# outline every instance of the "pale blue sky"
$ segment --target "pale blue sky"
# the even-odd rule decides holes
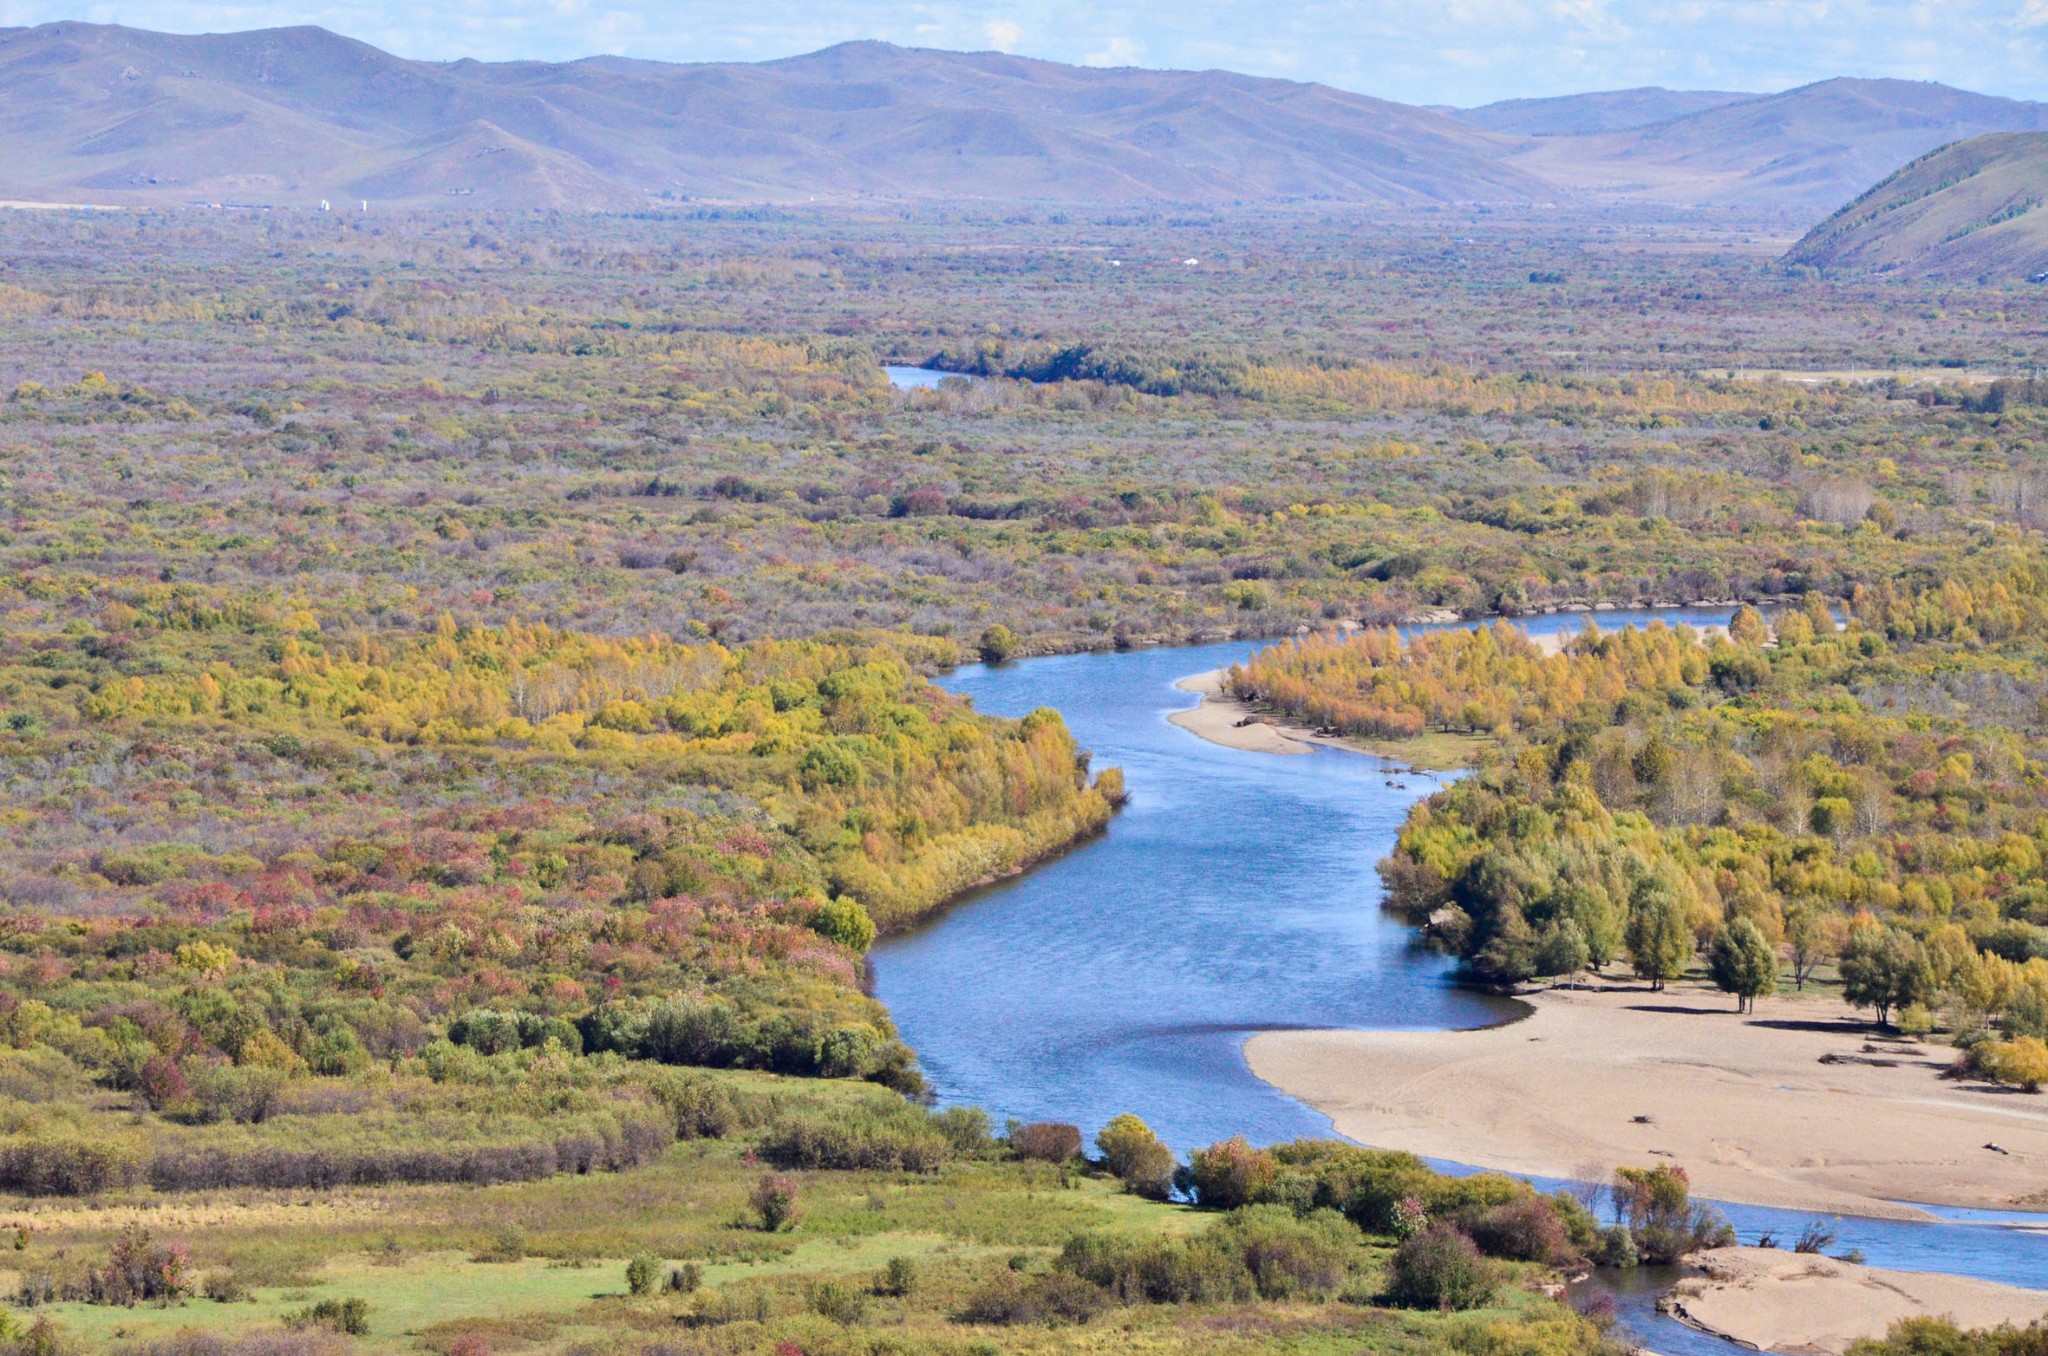
[[[1772,90],[1840,74],[1931,79],[2013,97],[2048,98],[2048,0],[1298,0],[924,0],[886,5],[839,0],[248,0],[0,0],[0,27],[71,18],[192,32],[314,22],[413,58],[556,58],[609,52],[663,60],[750,60],[795,54],[856,37],[959,50],[997,49],[1077,63],[1232,69],[1326,83],[1408,102],[1470,104],[1501,98],[1637,85]]]

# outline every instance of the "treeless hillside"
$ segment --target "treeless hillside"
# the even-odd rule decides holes
[[[1556,191],[1503,161],[1496,139],[1446,115],[1317,86],[1222,73],[1084,69],[993,54],[954,54],[856,42],[795,59],[752,65],[680,65],[602,58],[563,63],[413,63],[314,27],[191,37],[66,22],[0,32],[0,134],[9,142],[0,195],[132,202],[223,198],[307,205],[321,197],[420,202],[475,196],[501,203],[609,209],[659,196],[787,200],[814,196],[981,197],[1089,202],[1266,200],[1310,195],[1388,204],[1548,200]]]
[[[1632,89],[1543,98],[1508,99],[1474,108],[1453,111],[1460,119],[1491,131],[1518,136],[1578,135],[1637,128],[1759,97],[1754,94],[1719,91],[1677,91],[1656,87],[1641,87]]]
[[[1787,256],[1787,261],[1819,267],[1953,278],[2032,277],[2048,270],[2048,133],[1992,134],[1946,146],[1908,165],[1813,229]]]
[[[1809,221],[1875,184],[1904,163],[1950,142],[1991,132],[2048,130],[2048,106],[1969,93],[1937,84],[1887,80],[1836,79],[1624,131],[1533,140],[1514,159],[1521,168],[1600,198],[1768,210]]]
[[[1464,113],[1413,107],[1323,86],[1228,73],[1084,68],[993,53],[950,53],[859,41],[779,62],[684,65],[605,57],[566,62],[412,62],[313,26],[187,37],[98,24],[60,23],[0,32],[0,198],[136,204],[198,201],[310,206],[321,199],[622,211],[655,202],[970,199],[1082,204],[1267,202],[1310,198],[1393,207],[1464,203],[1596,207],[1615,200],[1714,209],[1806,225],[1915,157],[1950,141],[1987,132],[2048,129],[2048,107],[1902,81],[1835,80],[1768,97],[1642,89],[1500,104]]]

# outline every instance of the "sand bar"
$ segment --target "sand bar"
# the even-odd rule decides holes
[[[1961,1277],[1882,1270],[1853,1265],[1826,1257],[1755,1248],[1734,1248],[1699,1254],[1694,1260],[1704,1274],[1681,1281],[1662,1303],[1667,1312],[1691,1325],[1761,1350],[1795,1353],[1841,1353],[1856,1338],[1881,1336],[1898,1319],[1922,1316],[1947,1317],[1966,1328],[1986,1328],[2008,1323],[2021,1327],[2048,1316],[2048,1291],[2024,1289]]]
[[[1177,690],[1202,694],[1202,703],[1195,708],[1170,714],[1169,722],[1212,743],[1244,751],[1283,754],[1302,754],[1312,752],[1315,745],[1337,743],[1305,729],[1279,724],[1254,713],[1248,705],[1222,692],[1224,670],[1214,670],[1179,679],[1174,685]]]
[[[1723,1200],[1832,1214],[1927,1218],[1907,1202],[1996,1209],[2048,1209],[2048,1098],[1941,1079],[1953,1053],[1942,1046],[1873,1040],[1863,1020],[1832,998],[1760,998],[1754,1015],[1737,1016],[1732,999],[1705,987],[1679,986],[1661,994],[1635,988],[1539,993],[1526,1020],[1468,1032],[1271,1032],[1248,1041],[1245,1054],[1256,1075],[1330,1116],[1339,1132],[1359,1142],[1523,1174],[1603,1178],[1617,1165],[1683,1164],[1700,1194]]]

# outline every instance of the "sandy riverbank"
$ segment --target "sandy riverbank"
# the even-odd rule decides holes
[[[1470,765],[1484,740],[1476,736],[1460,736],[1433,732],[1414,740],[1378,741],[1330,736],[1262,712],[1222,692],[1223,670],[1214,670],[1177,680],[1175,688],[1203,695],[1198,707],[1169,715],[1169,722],[1209,742],[1245,751],[1286,755],[1312,752],[1317,747],[1340,748],[1381,758],[1394,765],[1390,772],[1404,768],[1420,776]]]
[[[1174,683],[1175,689],[1202,695],[1202,702],[1196,708],[1171,714],[1168,722],[1213,743],[1245,751],[1284,754],[1310,753],[1317,743],[1336,743],[1305,729],[1277,724],[1256,715],[1248,705],[1222,693],[1223,669],[1191,675]]]
[[[1750,1017],[1737,1016],[1730,998],[1709,989],[1684,985],[1668,990],[1553,991],[1535,996],[1527,1020],[1469,1032],[1271,1032],[1248,1041],[1246,1055],[1256,1075],[1330,1116],[1339,1132],[1363,1143],[1520,1173],[1562,1177],[1604,1176],[1619,1164],[1682,1163],[1703,1196],[1788,1209],[1902,1218],[1926,1217],[1901,1201],[1984,1208],[2048,1208],[2048,1097],[1942,1080],[1952,1053],[1944,1047],[1872,1040],[1863,1022],[1832,998],[1766,997]]]
[[[1688,1324],[1764,1351],[1840,1353],[1856,1338],[1881,1336],[1896,1320],[1918,1316],[1948,1317],[1965,1328],[1991,1328],[2007,1322],[2019,1327],[2048,1316],[2048,1291],[2025,1289],[1954,1276],[1890,1271],[1858,1266],[1820,1256],[1754,1248],[1734,1248],[1699,1254],[1694,1260],[1705,1274],[1681,1281],[1663,1303],[1668,1312]]]

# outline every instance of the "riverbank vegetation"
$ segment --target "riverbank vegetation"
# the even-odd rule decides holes
[[[1557,606],[1823,594],[1854,615],[1708,645],[1676,633],[1588,638],[1553,660],[1498,630],[1402,650],[1381,630],[1260,660],[1261,698],[1338,727],[1503,742],[1501,756],[1410,825],[1395,894],[1487,975],[1505,979],[1633,955],[1649,974],[1681,967],[1732,918],[1906,1022],[1974,1020],[1978,1069],[2023,1082],[2041,986],[2033,565],[2047,416],[2036,384],[1965,381],[2043,357],[2036,292],[1805,280],[1764,271],[1744,240],[1622,220],[1596,245],[1541,220],[1416,213],[1372,226],[1307,208],[1273,213],[1028,214],[695,211],[665,219],[254,213],[0,214],[0,1183],[15,1246],[9,1340],[26,1352],[802,1352],[1603,1350],[1603,1326],[1537,1293],[1564,1259],[1666,1255],[1705,1221],[1660,1214],[1596,1229],[1587,1211],[1492,1177],[1451,1184],[1406,1159],[1335,1146],[1212,1146],[1186,1168],[1140,1124],[1106,1126],[1084,1168],[1079,1126],[990,1128],[973,1110],[928,1111],[916,1060],[864,983],[872,940],[1100,828],[1124,793],[1050,711],[990,719],[925,680],[971,659]],[[933,361],[976,378],[893,392],[883,360]],[[1890,380],[1799,385],[1747,369],[1886,368]],[[1722,969],[1750,984],[1756,947],[1731,929]]]
[[[2048,639],[2048,568],[2032,543],[2013,542],[1944,577],[1904,577],[1780,611],[1771,630],[1746,609],[1726,634],[1703,638],[1680,628],[1602,633],[1593,624],[1548,655],[1506,627],[1422,637],[1405,647],[1390,631],[1285,644],[1263,653],[1235,675],[1240,690],[1305,720],[1384,735],[1448,728],[1489,731],[1498,742],[1480,770],[1415,808],[1384,871],[1391,901],[1487,981],[1509,984],[1626,962],[1655,986],[1699,963],[1743,1004],[1781,983],[1802,986],[1825,967],[1848,1001],[1915,1032],[1943,1029],[1963,1048],[1957,1072],[2035,1088],[2048,1079],[2040,1044],[2048,1024],[2048,915],[2040,907],[2048,811],[2037,772],[2048,753],[2033,683]]]
[[[1,739],[13,849],[0,883],[11,902],[0,942],[8,1092],[22,1104],[0,1137],[0,1186],[28,1194],[77,1194],[147,1182],[159,1188],[499,1180],[634,1167],[653,1160],[704,1111],[658,1069],[676,1065],[753,1068],[920,1088],[913,1057],[862,984],[863,955],[879,929],[909,923],[966,888],[1099,829],[1111,810],[1056,713],[1009,721],[982,716],[912,673],[925,643],[881,634],[745,646],[442,625],[428,634],[325,639],[313,614],[193,613],[162,588],[107,596],[97,628],[37,640],[15,632],[0,678],[12,711]]]
[[[1246,1190],[1196,1209],[1133,1194],[1102,1159],[1082,1160],[1074,1127],[1018,1127],[998,1138],[975,1112],[926,1113],[858,1083],[717,1072],[694,1075],[666,1105],[696,1108],[688,1138],[629,1171],[573,1173],[480,1186],[363,1182],[314,1187],[111,1188],[82,1204],[44,1197],[11,1208],[8,1329],[14,1349],[166,1353],[497,1352],[656,1353],[797,1348],[809,1352],[1101,1351],[1107,1343],[1220,1354],[1275,1343],[1306,1351],[1598,1353],[1613,1350],[1601,1312],[1580,1313],[1548,1296],[1553,1268],[1593,1236],[1581,1208],[1504,1178],[1441,1178],[1410,1157],[1313,1142],[1253,1154]],[[499,1053],[454,1076],[510,1094],[519,1086],[517,1056]],[[549,1084],[580,1061],[551,1048]],[[1260,1162],[1282,1160],[1284,1181],[1259,1173]],[[915,1163],[897,1156],[913,1141],[924,1147]]]

